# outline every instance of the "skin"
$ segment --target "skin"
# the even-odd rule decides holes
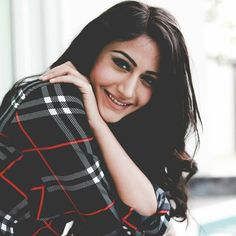
[[[158,79],[156,75],[159,67],[159,60],[160,56],[159,49],[156,44],[156,43],[146,36],[142,36],[134,40],[122,42],[115,42],[111,43],[104,48],[99,55],[93,68],[90,75],[90,81],[93,87],[96,97],[98,107],[101,117],[107,122],[116,122],[131,113],[141,108],[147,104],[151,98],[152,92],[151,82]],[[112,99],[109,98],[108,93],[112,95],[112,97],[119,101],[119,104],[115,103]]]
[[[81,92],[85,109],[89,124],[97,141],[107,168],[111,175],[118,195],[123,202],[134,209],[141,214],[149,217],[157,212],[157,199],[152,185],[150,181],[131,159],[110,130],[107,124],[109,122],[116,122],[131,113],[136,111],[147,104],[150,100],[153,92],[150,83],[151,80],[154,84],[157,79],[156,75],[159,67],[160,52],[158,46],[147,35],[143,35],[135,39],[123,42],[113,42],[107,45],[100,53],[88,79],[78,72],[74,66],[69,61],[63,64],[50,70],[40,78],[45,81],[49,80],[52,83],[62,82],[75,84]],[[119,63],[114,63],[114,58],[119,58]],[[113,99],[109,98],[107,92],[113,95]],[[120,59],[127,61],[121,63]],[[123,54],[128,55],[129,59]]]

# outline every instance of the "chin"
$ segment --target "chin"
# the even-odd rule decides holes
[[[123,117],[103,117],[103,120],[107,123],[115,123],[120,121]]]
[[[117,113],[109,109],[107,109],[101,108],[103,109],[99,109],[100,114],[103,119],[106,123],[115,123],[120,121],[124,118],[130,115],[131,113],[132,115],[135,111],[124,113]]]
[[[123,117],[123,116],[116,114],[112,113],[114,112],[105,111],[101,111],[100,114],[103,119],[106,123],[115,123],[120,121]]]

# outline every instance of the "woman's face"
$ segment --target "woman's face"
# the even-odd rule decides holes
[[[100,114],[105,121],[109,123],[113,123],[118,121],[129,114],[143,107],[150,101],[153,91],[152,87],[158,79],[157,74],[160,62],[160,51],[158,46],[152,39],[145,35],[144,35],[129,41],[117,42],[113,42],[104,47],[100,54],[99,54],[95,64],[92,69],[90,75],[90,80],[94,90],[97,101],[97,103]]]

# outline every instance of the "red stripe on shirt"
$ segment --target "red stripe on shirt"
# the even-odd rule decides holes
[[[48,229],[46,228],[48,227],[44,226],[40,228],[35,231],[32,235],[33,236],[35,236],[39,233],[44,229]]]
[[[45,147],[26,149],[25,149],[21,152],[30,152],[38,150],[42,151],[43,150],[50,150],[55,149],[66,146],[78,143],[81,143],[93,140],[93,137],[92,137],[90,138],[89,138],[77,140],[72,141],[59,144],[51,146]]]
[[[41,219],[40,218],[40,216],[41,214],[44,201],[45,191],[45,186],[41,185],[43,186],[35,187],[34,187],[30,189],[34,191],[36,190],[40,190],[41,192],[41,194],[39,206],[37,214],[37,220]]]
[[[44,229],[45,229],[49,228],[46,226],[44,226],[40,228],[35,231],[32,235],[33,236],[35,236],[39,233]],[[47,224],[51,225],[52,221],[52,220]]]
[[[162,210],[158,211],[158,214],[165,214],[169,213],[169,210]]]
[[[9,184],[19,193],[26,199],[28,199],[27,195],[20,189],[12,182],[4,176],[2,174],[1,178],[3,179]]]
[[[10,169],[16,162],[21,160],[23,157],[23,155],[20,156],[9,164],[0,174],[0,178],[4,173],[5,175],[6,171]]]
[[[20,128],[23,133],[31,143],[35,149],[35,150],[39,155],[41,159],[52,174],[61,188],[64,193],[74,208],[77,212],[79,214],[81,214],[76,205],[70,197],[68,193],[66,191],[63,186],[60,182],[60,181],[54,172],[51,167],[42,154],[38,149],[36,145],[29,135],[23,127],[20,121],[18,114],[18,112],[16,112],[16,119],[18,124]]]
[[[45,225],[54,235],[59,236],[61,235],[59,234],[51,227],[51,223],[52,222],[48,223],[45,221],[42,222],[45,224]]]
[[[111,208],[115,203],[115,200],[113,200],[111,204],[110,204],[104,208],[102,208],[93,212],[86,213],[82,213],[81,211],[81,215],[86,216],[91,216],[107,210]],[[64,212],[64,214],[72,214],[77,212],[74,211],[68,211]]]
[[[126,213],[128,214],[123,217],[122,218],[121,220],[131,228],[135,230],[137,230],[137,227],[129,222],[128,223],[127,219],[131,214],[133,210],[133,208],[130,208],[128,213]]]
[[[8,138],[8,136],[2,133],[0,133],[0,136],[2,136],[6,138]]]
[[[87,213],[82,213],[83,216],[89,216],[94,215],[107,210],[109,209],[114,205],[115,201],[115,199],[113,202],[104,208],[98,210],[93,212]]]

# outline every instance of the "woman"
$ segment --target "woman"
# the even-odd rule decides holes
[[[185,149],[185,140],[191,130],[197,133],[197,122],[200,118],[192,84],[188,55],[183,37],[173,17],[164,10],[133,1],[125,1],[114,6],[89,23],[75,39],[63,54],[39,80],[30,78],[17,83],[5,97],[1,107],[1,162],[1,198],[9,200],[1,203],[1,230],[4,235],[64,235],[95,236],[150,235],[164,235],[170,217],[176,217],[185,220],[187,208],[186,182],[196,171],[196,165]]]

